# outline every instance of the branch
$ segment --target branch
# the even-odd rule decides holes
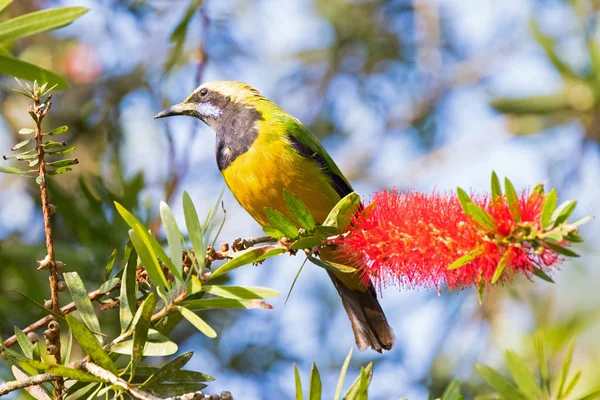
[[[0,396],[3,396],[15,390],[22,389],[27,387],[34,386],[57,379],[56,375],[48,373],[32,376],[22,380],[18,380],[6,382],[0,384]]]

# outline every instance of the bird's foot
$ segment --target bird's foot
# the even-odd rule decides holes
[[[254,244],[251,238],[247,238],[237,237],[232,242],[231,247],[233,251],[242,251],[247,249],[253,246]]]

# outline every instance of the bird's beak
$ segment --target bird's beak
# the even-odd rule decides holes
[[[192,103],[181,103],[172,106],[163,110],[157,114],[154,118],[155,119],[163,118],[167,117],[185,115],[189,115],[188,116],[196,114],[196,105]]]

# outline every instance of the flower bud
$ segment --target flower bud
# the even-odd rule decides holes
[[[44,307],[47,309],[52,309],[52,301],[49,299],[44,301]]]
[[[59,292],[63,292],[67,290],[67,287],[66,282],[62,281],[59,281],[57,285],[57,288]]]
[[[49,215],[52,215],[56,213],[56,206],[52,205],[54,204],[49,204],[48,207]]]
[[[39,261],[38,262],[39,265],[38,270],[45,270],[49,268],[50,262],[50,257],[51,256],[47,255],[46,256],[43,260]]]

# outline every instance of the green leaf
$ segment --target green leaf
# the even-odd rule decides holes
[[[68,339],[66,348],[62,347],[61,348],[61,358],[63,365],[68,365],[70,361],[72,351],[73,335],[71,331],[69,329],[68,335]]]
[[[192,275],[188,282],[187,287],[188,297],[194,294],[198,293],[202,291],[202,283],[199,278],[195,275]]]
[[[164,365],[144,382],[140,387],[145,387],[149,386],[153,384],[157,384],[161,383],[165,381],[171,381],[171,377],[182,368],[186,365],[193,355],[193,352],[186,352],[177,357]]]
[[[533,274],[539,278],[550,283],[555,283],[551,277],[549,276],[543,271],[537,267],[533,266]]]
[[[62,147],[66,146],[66,142],[48,141],[46,141],[42,143],[42,145],[45,149],[49,149]]]
[[[89,9],[82,7],[65,7],[39,11],[26,14],[4,21],[0,23],[0,43],[15,41],[24,37],[64,27],[68,25],[86,13]]]
[[[550,220],[550,224],[553,226],[557,226],[567,221],[567,220],[574,210],[577,204],[576,200],[567,200],[560,205],[554,212]]]
[[[467,204],[468,213],[470,217],[473,221],[477,223],[484,228],[490,231],[495,232],[497,229],[496,223],[492,216],[480,207],[473,203]]]
[[[24,355],[29,359],[33,358],[33,350],[34,344],[28,339],[26,335],[19,327],[15,326],[14,330],[17,341]]]
[[[147,239],[145,240],[144,228],[136,225],[136,230],[130,230],[129,233],[130,238],[139,255],[143,265],[148,273],[150,278],[155,286],[160,286],[169,287],[168,283],[165,277],[161,267],[153,250]]]
[[[0,0],[0,12],[2,11],[9,5],[14,1],[12,0]]]
[[[472,204],[472,201],[470,197],[462,188],[458,187],[457,188],[457,194],[458,198],[463,210],[467,216],[470,216],[470,211],[468,207],[469,204]]]
[[[10,149],[13,151],[15,151],[25,146],[30,143],[33,139],[27,139],[18,143],[13,147]]]
[[[196,209],[191,198],[188,193],[184,191],[183,196],[183,206],[186,225],[191,243],[195,253],[196,260],[201,269],[204,267],[206,254],[205,253],[206,249],[204,245],[202,236],[203,234]]]
[[[368,388],[371,382],[373,370],[373,364],[372,362],[367,365],[367,367],[361,367],[361,372],[359,376],[354,382],[347,393],[344,397],[344,400],[368,400]]]
[[[301,227],[307,231],[310,231],[315,228],[315,223],[314,219],[312,215],[304,203],[297,197],[292,193],[286,189],[283,190],[283,195],[285,203],[293,218],[298,222]]]
[[[84,324],[71,315],[66,315],[65,318],[74,336],[85,351],[99,366],[114,373],[118,372],[111,358],[107,355],[94,335]]]
[[[50,167],[54,167],[58,168],[70,166],[75,165],[80,163],[77,159],[63,159],[65,160],[60,160],[52,162],[47,163],[46,165]]]
[[[183,282],[181,275],[156,239],[150,234],[139,220],[132,214],[118,203],[115,202],[117,210],[125,221],[134,231],[141,240],[141,244],[148,249],[148,254],[143,254],[140,249],[136,247],[138,253],[153,282],[157,287],[161,281],[167,288],[169,287],[163,272],[162,267],[158,261],[157,257],[180,282]],[[143,257],[150,255],[152,259],[146,259]]]
[[[243,308],[248,309],[259,308],[270,309],[273,307],[267,303],[257,299],[249,300],[243,300],[227,298],[204,298],[197,300],[191,300],[183,302],[182,305],[191,310],[212,309],[241,309]]]
[[[225,298],[245,300],[260,299],[270,298],[278,296],[280,292],[276,290],[268,288],[247,286],[231,286],[207,285],[202,288],[202,291],[220,297]]]
[[[456,269],[461,267],[469,262],[471,262],[483,252],[483,248],[478,248],[464,255],[452,263],[447,269],[450,270]]]
[[[63,275],[72,298],[83,321],[89,330],[96,334],[101,333],[100,325],[92,304],[89,298],[87,290],[77,272],[65,272]]]
[[[171,259],[175,268],[181,276],[182,272],[182,246],[181,237],[182,237],[172,212],[167,203],[161,201],[160,206],[160,213],[167,240],[169,246]]]
[[[593,217],[591,216],[585,216],[569,224],[578,227],[583,225],[593,219]]]
[[[196,392],[201,390],[207,387],[207,385],[202,383],[191,383],[187,383],[165,384],[156,384],[146,387],[153,392],[161,396],[170,396],[169,398],[182,395],[187,393]]]
[[[337,228],[342,231],[346,229],[346,228],[360,207],[361,205],[360,197],[356,193],[352,192],[347,195],[339,201],[329,213],[323,224],[325,226],[331,226]]]
[[[305,259],[300,267],[293,280],[285,300],[284,305],[287,304],[288,301],[294,288],[297,281],[305,265],[308,260],[308,258],[305,258]]]
[[[523,394],[515,386],[503,377],[495,370],[485,365],[478,363],[474,365],[478,372],[487,383],[505,399],[523,399]]]
[[[573,251],[569,249],[549,242],[545,242],[544,245],[551,249],[557,253],[568,257],[572,257],[577,258],[575,257],[580,257],[580,255]]]
[[[144,346],[143,355],[146,356],[154,356],[161,357],[175,354],[178,350],[178,346],[163,335],[156,331],[157,330],[149,329],[148,340]],[[133,340],[122,342],[112,346],[110,349],[111,352],[126,355],[131,355],[133,351]]]
[[[133,345],[131,361],[131,377],[135,376],[135,371],[138,364],[142,359],[144,348],[146,344],[148,336],[148,332],[150,328],[151,320],[156,302],[154,293],[150,293],[148,296],[140,306],[134,318],[135,324],[133,338]]]
[[[309,391],[308,400],[320,400],[322,393],[322,384],[319,372],[317,366],[313,362],[311,370],[310,375]]]
[[[545,52],[547,57],[557,70],[562,75],[569,78],[578,78],[577,76],[568,65],[559,58],[556,52],[556,44],[554,39],[550,37],[545,35],[539,28],[535,20],[532,18],[530,22],[530,27],[533,33],[535,39]]]
[[[559,399],[563,397],[564,393],[565,386],[568,376],[571,364],[572,357],[575,345],[574,340],[570,345],[568,350],[567,355],[563,363],[561,370],[558,393],[558,397]]]
[[[334,400],[340,400],[344,381],[347,370],[352,356],[353,348],[351,347],[346,357],[341,369],[337,384],[336,389],[334,396]]]
[[[505,357],[508,368],[512,376],[520,390],[525,396],[526,398],[534,400],[542,397],[540,393],[535,376],[520,357],[512,350],[506,350]]]
[[[72,171],[72,168],[66,167],[60,167],[59,169],[47,171],[48,175],[59,175],[68,173]]]
[[[47,363],[34,360],[28,360],[24,362],[30,366],[38,370],[71,379],[81,382],[101,382],[102,379],[90,374],[80,370],[72,368],[67,367],[60,364],[51,363]]]
[[[316,226],[313,231],[313,235],[319,238],[323,239],[340,233],[338,229],[335,227],[331,226],[319,225],[321,226]]]
[[[463,397],[460,391],[460,381],[457,379],[453,379],[450,383],[446,388],[441,398],[441,400],[461,400],[464,398]]]
[[[555,189],[552,189],[552,191],[546,195],[542,211],[541,218],[541,224],[542,228],[546,229],[546,228],[550,227],[550,222],[557,203],[557,193]]]
[[[126,263],[122,278],[120,296],[120,313],[121,334],[127,331],[133,319],[133,315],[135,311],[136,297],[136,284],[137,286],[136,278],[137,254],[134,248],[129,244],[130,251],[127,257],[127,263]]]
[[[515,221],[516,222],[520,222],[521,220],[519,199],[514,187],[509,179],[505,177],[505,184],[506,194],[509,210]]]
[[[312,256],[306,256],[314,264],[330,271],[336,272],[347,273],[352,273],[356,272],[356,268],[333,262],[332,261],[319,259]]]
[[[208,324],[192,311],[184,307],[176,306],[176,308],[183,316],[186,319],[193,325],[202,333],[210,338],[214,338],[218,335],[216,333]]]
[[[508,262],[508,260],[510,256],[510,251],[505,251],[505,252],[499,261],[499,262],[494,273],[492,280],[492,284],[495,284],[498,280],[502,274]]]
[[[71,152],[75,150],[77,146],[72,146],[53,151],[48,151],[47,150],[46,155],[53,156],[66,154]]]
[[[280,212],[272,208],[266,207],[264,211],[271,225],[284,234],[286,238],[292,239],[296,239],[299,235],[298,230],[294,224],[284,215]]]
[[[0,173],[19,174],[23,175],[24,174],[33,173],[31,172],[36,172],[36,170],[26,170],[14,167],[2,166],[0,166]]]
[[[316,246],[320,245],[322,242],[322,240],[318,238],[314,237],[303,237],[296,241],[290,248],[290,249],[294,250],[311,249]]]
[[[296,400],[303,400],[302,386],[301,383],[300,375],[297,367],[295,363],[294,364],[295,385],[296,392],[295,399]]]
[[[54,129],[51,131],[47,133],[44,133],[41,135],[46,136],[53,136],[60,135],[68,131],[68,126],[61,126],[61,127]]]
[[[69,87],[68,83],[60,76],[53,72],[19,59],[6,55],[0,54],[0,74],[5,74],[19,78],[29,80],[37,80],[56,84],[58,89],[64,89]],[[14,19],[8,20],[13,21]]]
[[[502,196],[502,190],[499,179],[495,171],[492,172],[491,181],[491,187],[492,199],[496,199]]]
[[[571,393],[579,381],[581,377],[582,371],[578,370],[573,377],[567,386],[564,392],[564,397],[567,398]]]
[[[179,369],[181,370],[174,371],[168,376],[166,380],[170,382],[210,382],[216,380],[213,377],[199,372],[188,370],[183,370]],[[153,367],[145,366],[138,366],[137,373],[137,377],[151,377],[160,371],[162,368]],[[185,353],[178,357],[178,358],[186,355],[190,353]],[[121,373],[125,373],[124,369]]]
[[[265,226],[261,228],[265,234],[275,239],[279,240],[285,237],[285,234],[279,230],[273,227],[269,226]]]
[[[30,128],[23,128],[19,130],[18,133],[22,135],[26,135],[35,133],[35,130]]]
[[[115,263],[117,254],[117,250],[115,249],[114,249],[105,267],[105,271],[104,278],[106,281],[109,278]]]
[[[538,363],[539,367],[540,376],[541,382],[541,387],[545,392],[548,397],[550,396],[550,384],[548,367],[548,363],[545,339],[543,331],[539,330],[534,337],[534,345]]]
[[[600,388],[596,388],[589,392],[578,400],[593,400],[600,399]]]
[[[212,273],[211,279],[213,279],[224,274],[242,266],[249,264],[256,261],[263,255],[264,251],[262,248],[251,248],[235,253],[235,257],[224,264]]]
[[[269,250],[260,255],[255,261],[255,262],[259,262],[275,256],[277,256],[287,252],[288,251],[284,248],[273,248]]]

